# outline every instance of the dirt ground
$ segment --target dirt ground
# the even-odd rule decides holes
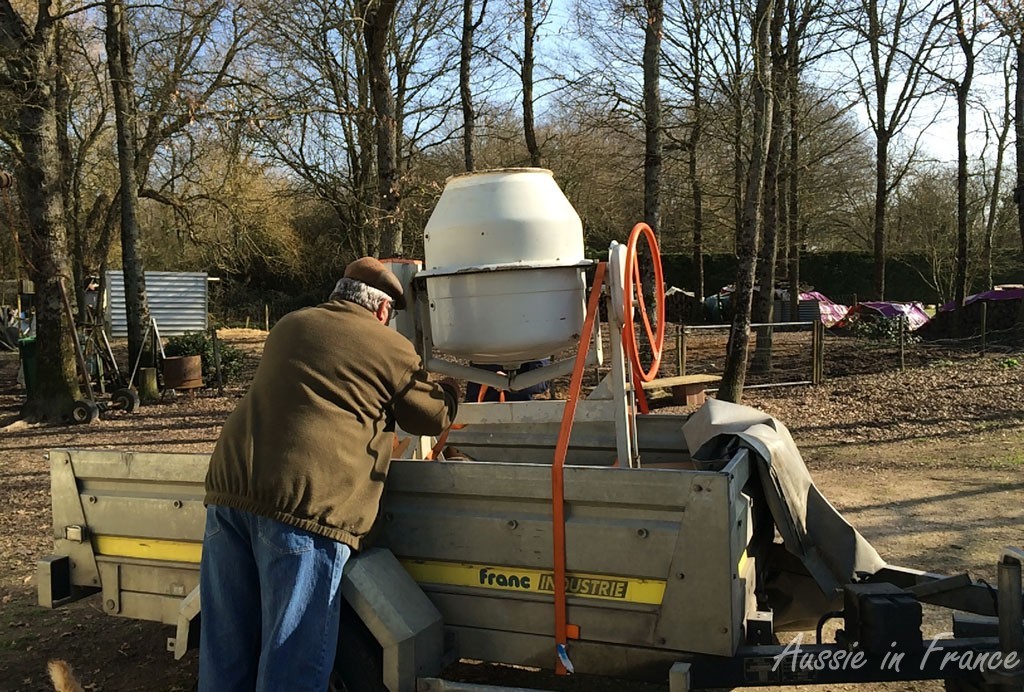
[[[823,385],[753,390],[743,402],[778,416],[790,428],[819,487],[890,563],[945,573],[964,571],[991,580],[1002,546],[1024,544],[1024,355],[1011,353],[984,356],[951,353],[915,359],[906,370],[830,377]],[[30,426],[16,421],[23,394],[16,382],[17,355],[0,353],[0,566],[0,690],[50,691],[45,671],[47,659],[58,657],[70,661],[89,691],[193,690],[196,672],[195,651],[177,663],[164,647],[171,628],[106,616],[95,597],[52,612],[36,605],[35,563],[52,549],[47,449],[59,447],[211,452],[222,422],[242,392],[239,388],[164,401],[128,415],[114,414],[90,426]],[[842,345],[830,345],[827,372],[850,371],[855,358],[877,361],[877,356],[842,352]],[[531,685],[504,671],[476,666],[464,675],[482,683]],[[941,690],[941,682],[860,686],[822,685],[819,690]],[[221,335],[258,359],[263,333],[230,329]],[[948,630],[948,615],[927,611],[924,635],[931,636]],[[594,681],[578,678],[563,682],[564,689],[596,690]],[[626,690],[624,685],[600,688]]]

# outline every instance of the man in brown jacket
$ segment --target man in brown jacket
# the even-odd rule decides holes
[[[201,629],[199,685],[200,692],[326,690],[334,662],[341,603],[340,584],[343,567],[353,551],[360,549],[376,518],[390,462],[395,424],[411,434],[438,435],[454,421],[458,395],[453,388],[431,383],[410,341],[386,326],[395,308],[405,307],[401,282],[375,258],[366,257],[350,263],[327,303],[290,313],[277,323],[267,338],[264,353],[249,390],[226,421],[213,454],[206,482],[207,519],[201,565]]]

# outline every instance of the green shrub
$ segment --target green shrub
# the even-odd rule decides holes
[[[1000,362],[1000,366],[1004,369],[1013,369],[1021,367],[1021,362],[1018,358],[1012,357],[1007,357]]]
[[[203,381],[209,386],[216,382],[216,370],[214,358],[213,341],[205,332],[189,332],[182,335],[169,338],[164,347],[165,355],[170,356],[201,356]],[[244,368],[244,352],[235,347],[220,340],[219,345],[221,372],[224,383],[235,382],[240,378]]]
[[[876,315],[857,314],[850,318],[849,329],[855,336],[874,341],[894,344],[899,343],[901,330],[903,326],[904,317],[896,317],[888,318]],[[911,331],[906,331],[903,337],[906,344],[918,343],[921,338]]]

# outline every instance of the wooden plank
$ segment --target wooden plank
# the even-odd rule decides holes
[[[716,375],[702,374],[693,374],[662,378],[657,378],[651,381],[643,383],[643,389],[668,388],[687,385],[710,384],[720,382],[722,377]]]

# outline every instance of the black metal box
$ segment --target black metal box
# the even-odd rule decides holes
[[[923,647],[921,628],[922,620],[922,606],[912,593],[888,583],[846,585],[844,592],[844,608],[845,634],[849,641],[858,643],[860,648],[869,654],[882,654],[892,651],[912,651]]]

